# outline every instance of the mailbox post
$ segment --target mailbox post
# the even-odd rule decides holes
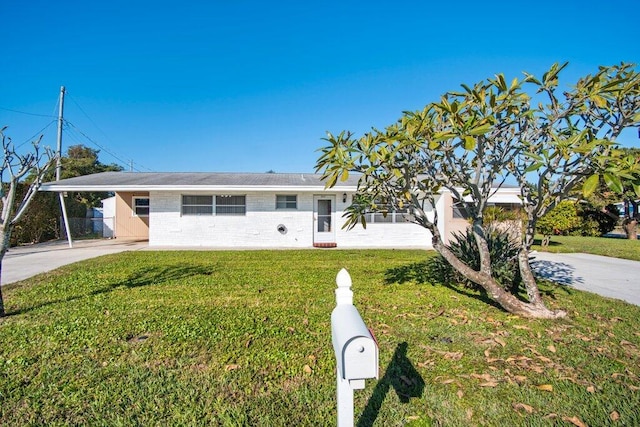
[[[353,303],[353,293],[351,289],[352,280],[347,270],[341,269],[336,278],[336,306],[331,315],[332,341],[336,358],[337,370],[337,411],[338,427],[353,426],[354,413],[353,402],[353,390],[365,388],[365,379],[378,378],[378,349],[377,344],[365,324]]]

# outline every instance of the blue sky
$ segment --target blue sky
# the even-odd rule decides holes
[[[66,86],[65,119],[69,122],[62,148],[81,143],[101,150],[100,161],[119,164],[140,171],[179,171],[312,172],[325,131],[352,130],[358,134],[394,123],[404,110],[416,110],[463,83],[472,84],[500,72],[513,79],[525,71],[540,75],[554,62],[571,62],[562,79],[568,84],[604,65],[640,61],[640,6],[636,0],[606,1],[465,2],[389,1],[348,2],[282,1],[278,2],[238,1],[34,1],[3,1],[1,5],[0,126],[9,126],[6,132],[19,146],[44,129],[44,143],[55,148],[56,131],[54,119],[60,86]],[[625,133],[619,142],[627,146],[640,146],[636,131]]]

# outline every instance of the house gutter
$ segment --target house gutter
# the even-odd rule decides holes
[[[190,185],[171,186],[137,185],[123,185],[119,186],[101,185],[60,185],[54,182],[41,184],[40,191],[59,192],[123,192],[157,191],[162,192],[195,191],[222,192],[293,192],[316,193],[332,193],[355,192],[358,188],[354,186],[339,186],[328,189],[323,186],[236,186],[232,185],[218,186]]]

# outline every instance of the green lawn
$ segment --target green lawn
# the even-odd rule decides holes
[[[578,252],[633,260],[640,261],[640,240],[629,240],[621,238],[599,237],[565,236],[552,236],[550,244],[547,248],[543,248],[539,245],[540,239],[537,240],[538,245],[534,245],[533,249],[559,253],[567,253]]]
[[[564,307],[571,317],[560,321],[533,321],[509,315],[470,292],[424,283],[423,262],[429,254],[422,251],[369,251],[307,250],[299,251],[211,252],[132,252],[92,259],[4,288],[9,316],[0,320],[0,425],[94,425],[117,426],[185,425],[331,425],[335,423],[335,364],[330,335],[330,313],[334,306],[335,274],[344,266],[350,271],[354,284],[355,302],[367,324],[373,328],[380,346],[380,380],[367,381],[366,389],[356,392],[355,412],[358,425],[497,425],[572,425],[581,421],[591,426],[640,424],[640,307],[552,285],[544,286],[546,302],[553,308]]]

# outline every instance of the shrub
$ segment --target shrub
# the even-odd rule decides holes
[[[23,244],[37,243],[57,238],[59,237],[59,220],[60,212],[59,203],[55,193],[46,193],[40,192],[36,194],[27,210],[14,229],[11,238],[11,246]]]
[[[490,224],[496,222],[519,221],[526,219],[526,215],[519,209],[506,209],[502,207],[498,206],[488,206],[483,213],[483,222],[485,225]]]
[[[518,245],[509,238],[508,234],[498,229],[494,226],[489,226],[486,235],[491,259],[492,275],[506,290],[514,294],[518,292],[521,282],[518,265],[517,257],[519,249]],[[472,231],[468,229],[464,232],[454,233],[451,240],[447,246],[457,257],[470,267],[476,270],[480,270],[480,254]],[[432,280],[441,283],[457,283],[471,289],[483,291],[480,286],[470,281],[454,269],[442,255],[436,255],[430,262],[428,269]]]
[[[587,205],[580,210],[579,214],[582,219],[583,223],[580,229],[580,235],[587,236],[600,236],[610,232],[614,229],[618,221],[620,213],[618,209],[615,205],[608,205],[603,209],[599,210],[590,205]]]
[[[60,238],[60,219],[61,213],[58,195],[54,193],[44,192],[38,192],[34,197],[31,203],[20,220],[16,224],[11,237],[11,246],[36,243],[50,240]],[[86,207],[82,204],[71,198],[66,198],[66,204],[67,214],[71,217],[79,217],[84,218],[86,215]],[[21,201],[22,196],[28,187],[26,185],[20,184],[18,188],[18,197]]]
[[[546,215],[539,220],[537,224],[537,231],[545,236],[558,235],[589,236],[593,237],[600,236],[609,232],[615,228],[618,218],[619,213],[617,209],[614,205],[609,205],[602,209],[598,209],[587,203],[579,204],[572,201],[563,201]]]
[[[537,231],[545,236],[558,235],[567,235],[578,229],[581,224],[581,218],[579,217],[575,202],[571,201],[562,201],[553,209],[537,221]]]

